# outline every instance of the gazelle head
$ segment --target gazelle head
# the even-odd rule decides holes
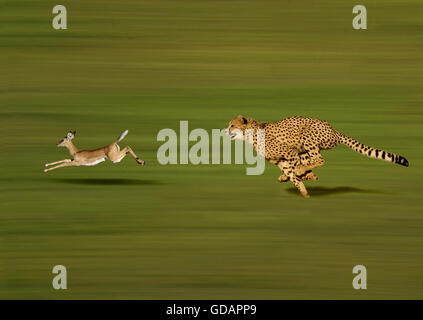
[[[59,147],[63,147],[67,145],[75,136],[76,135],[76,131],[69,131],[66,136],[57,143],[58,148]]]

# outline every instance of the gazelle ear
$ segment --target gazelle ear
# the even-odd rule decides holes
[[[67,133],[66,139],[67,137],[67,140],[72,140],[74,137],[74,132],[70,131]]]

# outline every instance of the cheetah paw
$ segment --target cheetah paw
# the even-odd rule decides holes
[[[278,180],[280,183],[289,181],[289,177],[287,175],[283,174],[280,176],[279,176]]]
[[[314,173],[310,172],[308,173],[303,177],[302,176],[302,180],[308,180],[317,181],[318,179],[318,178]]]

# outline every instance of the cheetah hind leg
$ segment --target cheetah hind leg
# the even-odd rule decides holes
[[[314,181],[318,180],[318,178],[313,172],[312,174],[312,170],[309,170],[304,173],[304,174],[297,176],[300,180],[310,180]],[[300,163],[303,165],[310,165],[311,163],[311,158],[307,151],[299,154],[300,159]]]
[[[309,170],[304,173],[305,174],[299,175],[297,175],[297,178],[303,181],[309,180],[312,181],[317,181],[318,177],[311,171],[313,170]],[[311,161],[310,155],[306,152],[302,152],[304,153],[299,154],[300,158],[300,163],[303,165],[310,165]],[[285,174],[282,174],[278,179],[279,182],[285,182],[289,181],[289,177]]]
[[[318,177],[310,170],[301,175],[300,175],[296,177],[302,181],[308,181],[306,180],[313,181],[317,181],[318,179]],[[289,181],[289,177],[285,174],[283,174],[278,177],[278,181],[282,183],[282,182],[286,182]]]

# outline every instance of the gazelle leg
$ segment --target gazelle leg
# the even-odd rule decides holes
[[[144,165],[145,163],[145,161],[138,158],[138,157],[129,146],[127,146],[123,149],[130,153],[137,162],[138,163]]]
[[[46,167],[49,166],[65,162],[70,162],[73,160],[69,159],[63,159],[65,160],[61,160],[56,162],[45,164]]]
[[[119,151],[114,151],[109,153],[108,156],[110,160],[114,162],[118,162],[125,157],[127,153],[130,153],[134,159],[135,159],[138,164],[145,165],[145,161],[138,158],[138,157],[129,146],[126,146],[126,147]]]
[[[72,166],[77,166],[78,164],[74,161],[69,161],[71,162],[66,162],[51,168],[43,170],[45,171],[43,172],[47,172],[61,167]]]

